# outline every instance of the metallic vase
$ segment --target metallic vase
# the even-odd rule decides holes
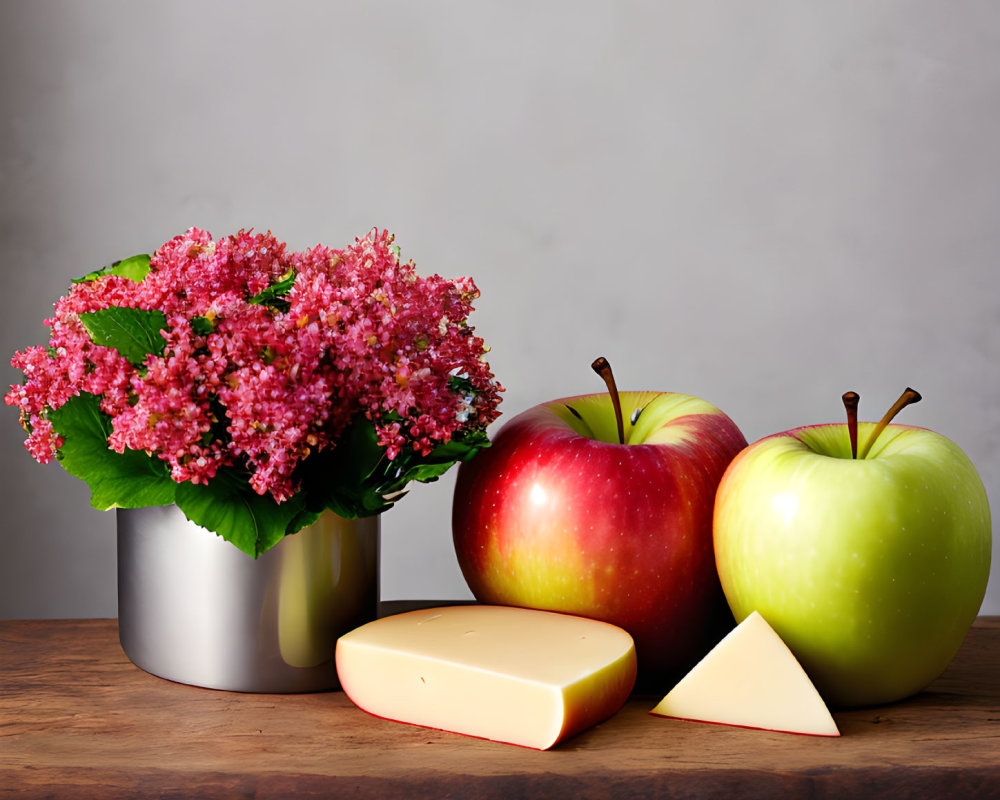
[[[337,637],[377,616],[379,517],[347,520],[327,511],[316,523],[286,538],[255,560],[213,533],[190,522],[176,506],[117,510],[119,636],[124,651],[133,663],[152,674],[186,684],[233,691],[286,693],[330,690],[338,687],[333,657]]]

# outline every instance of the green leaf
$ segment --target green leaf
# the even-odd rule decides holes
[[[149,354],[162,355],[165,345],[161,330],[167,327],[166,315],[161,311],[114,307],[110,307],[92,312],[86,312],[79,315],[92,341],[96,344],[115,349],[132,364],[138,366],[142,365]]]
[[[214,330],[214,325],[212,321],[206,317],[202,316],[196,316],[191,319],[189,323],[192,330],[196,335],[207,336]]]
[[[111,430],[111,420],[100,408],[100,398],[88,393],[83,393],[72,398],[58,409],[50,411],[48,416],[55,430],[65,441],[56,456],[67,472],[85,481],[91,488],[91,506],[103,510],[116,507],[131,508],[173,504],[176,484],[171,480],[167,466],[163,461],[142,451],[128,450],[120,454],[108,448],[107,438]]]
[[[470,431],[459,431],[449,442],[440,444],[425,456],[411,450],[405,450],[399,453],[394,460],[386,465],[384,481],[376,486],[376,490],[383,495],[389,495],[402,490],[410,481],[429,482],[436,480],[458,462],[469,460],[480,450],[489,446],[490,442],[484,429],[475,429]]]
[[[302,472],[302,491],[309,509],[317,512],[327,508],[346,518],[374,515],[392,506],[373,490],[374,482],[371,477],[386,460],[384,450],[377,443],[377,433],[373,424],[363,416],[358,416],[346,429],[339,439],[337,446],[314,454],[305,460]]]
[[[114,262],[112,264],[91,272],[81,278],[73,279],[72,283],[88,282],[109,275],[113,275],[125,277],[136,282],[141,282],[146,276],[150,269],[150,256],[146,254],[140,254],[126,259]]]
[[[280,505],[269,495],[257,495],[249,486],[245,474],[232,470],[220,470],[216,477],[207,484],[198,485],[186,482],[177,485],[176,503],[191,521],[218,534],[252,557],[257,558],[276,544],[286,535],[294,532],[315,521],[319,515],[306,510],[301,493]]]
[[[450,442],[438,445],[427,457],[411,450],[403,450],[391,461],[377,442],[377,432],[373,423],[359,415],[341,436],[337,446],[306,458],[301,472],[303,493],[309,510],[317,511],[328,508],[346,518],[374,515],[391,508],[402,496],[410,481],[429,482],[436,480],[459,461],[467,460],[489,443],[484,429],[458,433]]]
[[[248,300],[249,304],[262,305],[274,308],[282,312],[288,312],[291,303],[283,299],[289,292],[294,285],[296,273],[291,270],[279,280]]]
[[[294,516],[289,523],[286,529],[286,535],[292,534],[316,522],[321,515],[321,512],[315,512],[304,508]]]
[[[469,378],[461,375],[451,375],[448,382],[449,389],[459,395],[465,395],[476,394],[476,390],[473,384]]]

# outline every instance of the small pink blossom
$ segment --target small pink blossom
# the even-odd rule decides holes
[[[29,436],[25,445],[37,461],[48,462],[63,443],[46,416],[82,391],[97,395],[111,420],[110,449],[148,451],[167,463],[174,481],[208,482],[226,465],[246,469],[253,490],[284,502],[298,491],[297,466],[312,453],[335,447],[348,422],[361,413],[375,424],[379,443],[391,459],[407,448],[425,455],[463,430],[484,428],[497,417],[500,388],[484,359],[486,348],[466,321],[478,292],[471,278],[418,277],[412,262],[401,263],[391,235],[377,229],[340,251],[320,245],[294,254],[272,235],[245,231],[217,240],[194,227],[164,244],[151,258],[149,274],[140,282],[109,275],[76,284],[56,303],[48,348],[30,347],[14,355],[11,364],[24,372],[25,382],[11,387],[4,401],[19,408]],[[93,343],[79,315],[115,306],[165,313],[163,352],[149,355],[141,366],[132,365],[114,349]],[[279,302],[261,302],[261,293],[294,275],[294,283]]]

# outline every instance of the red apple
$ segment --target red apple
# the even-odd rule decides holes
[[[747,442],[731,419],[706,401],[678,393],[624,392],[619,396],[608,373],[609,392],[546,402],[513,418],[500,429],[490,447],[459,467],[453,505],[453,534],[459,564],[474,595],[483,603],[513,605],[569,613],[610,622],[626,629],[635,639],[640,671],[674,672],[687,668],[719,639],[722,624],[732,624],[716,573],[712,537],[712,514],[717,485],[729,463]],[[607,365],[599,358],[595,370]]]

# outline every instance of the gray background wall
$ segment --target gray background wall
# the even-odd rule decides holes
[[[150,250],[193,224],[221,236],[249,226],[272,230],[294,247],[345,244],[375,225],[390,228],[421,272],[474,276],[483,292],[472,320],[493,348],[490,362],[507,389],[505,417],[543,400],[602,388],[588,365],[600,353],[612,360],[621,386],[699,394],[727,411],[751,440],[801,424],[841,420],[840,394],[849,387],[861,392],[863,418],[877,418],[908,383],[925,395],[905,420],[943,432],[969,452],[995,504],[1000,502],[1000,278],[1000,6],[987,0],[830,2],[364,2],[168,2],[0,0],[0,335],[4,386],[21,378],[5,361],[17,348],[44,341],[43,320],[72,277],[122,256]],[[54,465],[42,467],[29,460],[13,409],[0,409],[0,617],[112,616],[116,613],[113,515],[89,509],[87,488]],[[468,598],[449,540],[452,476],[414,492],[383,519],[384,598]],[[1000,584],[995,571],[983,612],[1000,614]]]

